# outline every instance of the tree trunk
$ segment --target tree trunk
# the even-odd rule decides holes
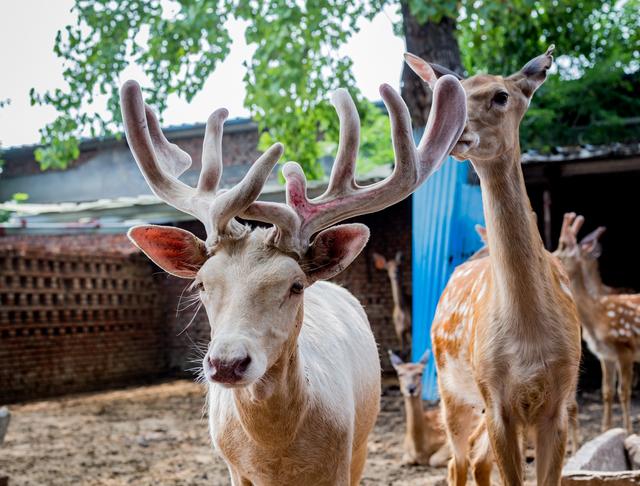
[[[427,22],[421,25],[411,13],[407,0],[401,0],[401,6],[403,21],[403,27],[407,51],[424,59],[444,66],[459,74],[463,73],[459,47],[455,36],[456,24],[455,19],[443,17],[439,23]],[[401,94],[408,106],[410,111],[414,127],[425,127],[431,104],[431,91],[423,81],[405,64],[402,75]]]

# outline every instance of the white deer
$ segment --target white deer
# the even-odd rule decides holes
[[[377,349],[364,309],[347,290],[323,281],[340,273],[355,259],[367,242],[370,230],[362,224],[333,225],[344,219],[380,210],[406,198],[442,163],[461,134],[466,116],[464,94],[458,80],[448,76],[436,86],[430,123],[418,148],[414,145],[408,109],[398,94],[385,84],[380,89],[390,115],[396,160],[393,173],[383,181],[361,188],[354,180],[354,166],[359,144],[359,121],[354,102],[345,90],[337,90],[332,100],[340,119],[340,144],[327,191],[316,199],[306,199],[306,180],[299,165],[289,162],[282,169],[286,182],[286,204],[255,201],[284,148],[276,143],[257,160],[240,183],[228,191],[218,190],[222,169],[222,132],[227,110],[216,110],[207,122],[202,159],[202,169],[197,188],[188,187],[176,178],[191,164],[190,156],[166,140],[152,111],[144,105],[138,84],[129,80],[120,91],[127,140],[146,181],[159,198],[205,223],[207,242],[179,228],[146,225],[132,228],[128,235],[155,263],[173,275],[194,280],[211,325],[211,341],[202,365],[208,386],[209,428],[214,447],[227,463],[233,485],[358,485],[367,455],[367,439],[379,411],[380,369]],[[236,220],[236,216],[274,224],[273,228],[252,230]]]

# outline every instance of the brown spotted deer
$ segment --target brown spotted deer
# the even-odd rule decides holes
[[[393,173],[382,181],[362,188],[353,179],[359,143],[359,120],[354,103],[345,90],[337,90],[332,99],[340,120],[340,143],[326,193],[310,201],[306,194],[306,179],[299,164],[288,162],[282,170],[286,183],[286,204],[255,201],[284,149],[276,143],[255,162],[240,183],[228,190],[219,190],[222,168],[222,132],[227,110],[218,110],[210,116],[205,131],[201,173],[196,189],[185,184],[177,178],[192,163],[189,156],[163,136],[157,118],[143,102],[139,85],[131,80],[121,89],[121,103],[127,140],[140,169],[151,189],[160,199],[203,222],[207,233],[206,242],[179,228],[149,225],[136,226],[129,231],[130,239],[160,267],[178,277],[191,279],[209,318],[211,339],[202,366],[208,389],[209,430],[215,448],[226,461],[233,485],[358,485],[367,455],[367,439],[379,411],[380,371],[378,352],[364,309],[347,290],[325,281],[342,272],[357,256],[368,241],[369,229],[361,224],[333,225],[345,219],[381,210],[406,198],[441,165],[462,132],[466,115],[463,89],[454,77],[446,77],[436,86],[430,124],[418,147],[414,145],[408,109],[398,94],[386,84],[379,89],[391,118],[392,136],[396,158]],[[270,228],[251,229],[237,220],[236,216],[273,224]]]
[[[598,253],[595,248],[599,238],[590,238],[578,243],[577,235],[585,219],[573,213],[566,213],[564,217],[558,248],[555,253],[561,260],[570,277],[571,287],[579,312],[584,338],[590,351],[600,360],[602,371],[602,390],[604,405],[602,425],[603,430],[611,428],[612,408],[617,373],[619,398],[622,407],[624,426],[631,433],[630,401],[633,376],[633,363],[640,360],[640,295],[609,294],[601,293],[599,272],[596,279],[587,261]]]
[[[402,259],[402,252],[397,252],[393,260],[388,260],[383,256],[377,253],[373,253],[374,264],[376,269],[386,271],[391,285],[392,296],[394,304],[392,314],[394,327],[397,337],[400,342],[403,354],[410,355],[411,351],[412,313],[411,307],[412,303],[411,297],[406,294],[403,287],[401,271]]]
[[[546,53],[533,59],[512,76],[477,75],[461,81],[467,97],[468,120],[463,134],[451,153],[459,160],[470,159],[480,179],[489,252],[488,257],[466,262],[454,271],[440,299],[432,327],[432,335],[445,423],[453,457],[449,465],[449,484],[465,485],[470,455],[473,474],[478,484],[489,484],[492,452],[505,485],[523,485],[523,465],[520,438],[530,430],[536,437],[536,473],[538,485],[559,486],[568,428],[568,405],[574,400],[580,357],[580,325],[566,275],[559,261],[544,249],[526,191],[520,163],[519,125],[537,88],[543,83],[553,60],[551,47]],[[431,85],[448,71],[408,54],[405,58],[415,72]],[[485,440],[483,417],[490,440]]]
[[[397,373],[401,392],[404,399],[406,423],[403,463],[411,465],[430,465],[436,467],[445,465],[450,456],[442,423],[439,409],[424,410],[422,398],[422,379],[425,367],[431,354],[428,349],[417,363],[406,363],[396,354],[389,350],[390,361]]]
[[[599,269],[599,264],[598,260],[602,252],[602,247],[599,240],[606,231],[606,227],[600,226],[580,240],[580,246],[582,250],[582,266],[588,288],[593,296],[609,294],[632,294],[636,293],[633,289],[616,287],[609,286],[603,283]]]

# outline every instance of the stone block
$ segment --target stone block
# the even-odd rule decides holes
[[[625,439],[624,444],[627,451],[628,456],[630,463],[632,469],[640,469],[640,438],[637,434],[633,434]]]
[[[625,471],[630,469],[627,459],[624,445],[624,441],[626,437],[626,432],[622,427],[609,430],[584,444],[568,461],[563,470],[563,474],[578,471],[586,471],[609,472]]]
[[[10,419],[10,413],[7,407],[1,407],[0,410],[0,446],[3,442],[9,425]]]

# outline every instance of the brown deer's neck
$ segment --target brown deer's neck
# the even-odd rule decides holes
[[[243,429],[255,442],[267,448],[278,448],[285,447],[293,441],[300,426],[306,415],[309,402],[307,393],[307,384],[300,360],[297,343],[298,334],[302,324],[303,314],[302,309],[298,317],[298,333],[290,337],[286,344],[280,357],[259,382],[247,388],[238,389],[234,391],[235,402]]]
[[[597,311],[598,301],[596,295],[592,294],[586,278],[585,279],[584,270],[579,267],[569,272],[568,271],[570,280],[573,297],[576,303],[581,322],[585,326],[590,330],[594,330],[594,318],[598,315]]]
[[[407,427],[406,434],[412,441],[416,445],[416,449],[420,449],[424,445],[423,442],[425,438],[425,425],[423,404],[420,396],[403,397],[404,398]]]
[[[480,166],[477,171],[480,179],[492,273],[497,302],[500,306],[524,315],[541,308],[540,304],[546,301],[549,278],[551,271],[542,241],[536,227],[529,199],[527,195],[520,163],[520,150],[517,148],[499,160]]]
[[[604,290],[604,286],[600,275],[598,262],[596,259],[584,260],[582,266],[583,273],[584,275],[585,285],[593,297],[606,293]]]
[[[394,274],[389,274],[389,278],[391,286],[392,294],[394,305],[400,309],[405,310],[408,308],[401,280],[401,273],[398,269]]]

